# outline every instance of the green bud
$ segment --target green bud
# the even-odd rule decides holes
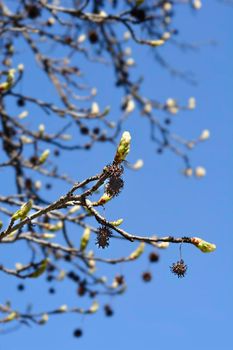
[[[203,252],[206,253],[212,252],[216,250],[216,245],[203,240],[203,239],[197,237],[193,237],[195,238],[192,238],[192,243],[199,249]]]
[[[123,161],[124,161],[130,150],[130,148],[131,136],[129,132],[125,131],[122,135],[120,142],[118,146],[116,154],[114,160],[116,163],[120,163]]]
[[[15,73],[15,69],[10,69],[8,73],[6,81],[4,83],[0,84],[0,93],[3,92],[7,92],[12,86],[14,82]]]
[[[86,248],[89,242],[90,238],[91,231],[89,227],[86,227],[84,231],[83,235],[81,239],[80,248],[81,251],[84,251]]]
[[[50,150],[48,149],[46,149],[41,155],[39,158],[38,162],[40,163],[38,164],[43,164],[47,159],[50,153]]]
[[[132,252],[129,257],[130,260],[134,260],[140,257],[144,251],[145,247],[145,243],[143,242],[141,242],[135,251]]]
[[[31,209],[32,207],[33,202],[34,201],[30,200],[28,202],[22,205],[20,209],[15,212],[12,216],[12,220],[15,220],[20,219],[21,221],[24,220],[27,216],[27,215]]]
[[[123,220],[122,218],[120,219],[119,219],[115,221],[110,222],[110,224],[116,227],[120,226],[122,224]]]
[[[28,276],[28,277],[33,278],[37,278],[42,275],[45,271],[47,267],[49,260],[47,259],[46,259],[42,260],[42,261],[36,271],[35,271]]]

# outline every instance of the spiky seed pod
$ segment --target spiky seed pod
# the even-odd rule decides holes
[[[124,171],[124,167],[121,165],[114,162],[111,164],[107,165],[105,169],[107,173],[108,173],[111,178],[112,176],[117,178],[121,177]]]
[[[177,278],[183,278],[185,275],[187,271],[187,265],[185,264],[183,259],[180,260],[175,263],[174,262],[170,268],[172,272],[173,273],[179,277]]]
[[[109,180],[105,187],[105,192],[112,197],[117,196],[119,195],[124,186],[124,182],[122,178],[118,177],[112,176]]]
[[[104,249],[105,248],[109,246],[109,240],[112,234],[111,230],[105,225],[103,225],[98,228],[96,243],[98,245],[99,249],[100,247]]]

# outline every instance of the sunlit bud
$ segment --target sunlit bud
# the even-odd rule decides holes
[[[194,97],[190,97],[188,101],[188,108],[191,109],[195,109],[196,107],[196,99]]]
[[[157,47],[162,45],[166,42],[164,40],[160,39],[156,40],[147,40],[142,42],[146,44],[147,44],[153,47]]]
[[[49,260],[48,259],[44,259],[39,265],[35,271],[28,276],[28,277],[33,278],[37,278],[41,276],[46,270],[47,266],[49,262]]]
[[[27,112],[29,111],[24,110],[26,111],[21,112],[18,116],[19,119],[23,119],[27,117],[29,113]]]
[[[4,222],[0,221],[0,230],[3,226],[3,223]]]
[[[128,30],[127,32],[125,32],[123,36],[124,40],[126,40],[126,41],[130,39],[131,39],[131,34]]]
[[[161,249],[165,249],[169,247],[169,242],[159,242],[158,244],[157,242],[157,247]]]
[[[187,148],[192,149],[195,147],[195,142],[189,141],[191,142],[187,142],[186,145]]]
[[[91,108],[91,114],[94,115],[98,115],[100,111],[99,112],[99,107],[98,103],[94,102],[93,101]]]
[[[202,5],[202,4],[201,0],[193,0],[193,1],[192,5],[195,10],[197,10],[201,9]]]
[[[126,113],[130,113],[134,111],[135,107],[135,103],[133,99],[130,98],[127,103],[125,110]]]
[[[38,164],[43,164],[47,159],[49,157],[50,151],[49,149],[46,149],[41,155],[39,158],[38,162],[40,163]]]
[[[164,19],[164,21],[166,24],[170,24],[171,22],[171,17],[170,16],[166,16]]]
[[[47,21],[47,25],[51,26],[55,24],[55,22],[56,22],[54,17],[50,17]]]
[[[133,58],[129,58],[128,60],[127,58],[126,65],[129,66],[134,66],[135,64],[135,62]]]
[[[14,69],[10,69],[8,72],[6,81],[0,84],[0,93],[3,92],[7,92],[12,86],[14,82],[14,79],[16,70]]]
[[[204,129],[199,137],[199,140],[202,141],[204,141],[210,138],[210,131],[207,129],[205,129],[205,131]]]
[[[56,235],[51,233],[43,233],[43,235],[42,233],[40,237],[44,239],[52,239],[56,237]]]
[[[38,322],[38,324],[42,325],[48,322],[49,318],[48,314],[46,313],[44,314],[43,314],[41,318]]]
[[[110,224],[116,227],[120,226],[123,222],[123,221],[122,217],[121,219],[119,219],[115,221],[110,222]]]
[[[132,50],[131,47],[126,47],[124,52],[125,52],[126,57],[127,56],[130,56],[132,54]]]
[[[80,250],[83,251],[85,250],[89,242],[90,238],[91,231],[89,227],[86,227],[83,234],[81,238],[80,246]]]
[[[107,17],[107,13],[104,11],[100,11],[99,16],[103,18],[106,18]]]
[[[203,240],[203,239],[196,237],[195,237],[191,239],[191,242],[199,249],[203,252],[206,253],[212,252],[216,250],[216,245]]]
[[[42,186],[42,185],[41,181],[37,180],[34,184],[36,190],[40,190]]]
[[[23,264],[18,262],[19,263],[15,263],[15,267],[17,271],[22,269],[23,268]]]
[[[191,168],[187,168],[183,170],[184,175],[188,177],[191,177],[193,174],[193,169]]]
[[[99,307],[99,303],[96,301],[94,301],[92,305],[88,311],[88,313],[94,313],[98,311]]]
[[[200,166],[199,166],[195,168],[195,176],[199,178],[201,178],[205,176],[206,174],[206,169],[204,167]]]
[[[66,276],[66,274],[65,270],[60,270],[60,271],[57,277],[56,278],[57,281],[63,281]]]
[[[128,131],[125,131],[122,135],[120,142],[118,146],[116,154],[114,160],[116,163],[120,163],[121,162],[125,159],[128,154],[130,150],[131,135],[130,134]]]
[[[12,216],[12,220],[18,220],[16,219],[24,220],[27,216],[27,215],[31,209],[32,207],[33,202],[34,201],[30,200],[29,201],[21,206],[20,209],[15,212]]]
[[[57,310],[57,311],[62,312],[67,312],[68,311],[68,307],[65,303],[64,305],[61,305]]]
[[[28,137],[24,135],[23,134],[20,138],[23,144],[29,144],[33,143],[33,142],[32,138]]]
[[[80,205],[76,205],[74,206],[69,210],[69,214],[72,214],[80,210],[81,208],[81,206]]]
[[[130,166],[130,168],[132,168],[134,170],[138,170],[142,168],[144,164],[144,161],[142,159],[138,159],[135,163]]]
[[[18,317],[18,314],[14,311],[12,312],[5,317],[5,318],[1,320],[1,323],[5,323],[10,322],[14,320]]]
[[[176,100],[172,98],[169,98],[167,99],[165,104],[167,108],[169,108],[173,107],[177,105]]]
[[[44,226],[44,228],[50,231],[51,232],[55,232],[61,230],[63,227],[63,222],[61,221],[59,221],[55,224],[45,223]]]
[[[130,260],[134,260],[140,257],[144,251],[145,247],[145,243],[143,242],[141,242],[135,251],[132,252],[129,257]]]
[[[68,134],[62,134],[61,136],[60,134],[60,139],[65,140],[63,141],[68,141],[72,139],[72,135]]]
[[[178,113],[179,111],[179,110],[177,106],[173,106],[175,107],[171,107],[167,110],[172,114],[173,114],[173,115]]]
[[[165,40],[165,41],[170,39],[171,35],[171,33],[169,32],[164,32],[162,36],[162,39]]]
[[[144,106],[143,112],[144,111],[146,113],[151,113],[152,111],[152,104],[150,102],[146,102]]]
[[[79,44],[83,43],[86,39],[86,35],[85,34],[81,34],[78,38],[77,41]]]
[[[43,136],[45,129],[45,125],[44,124],[40,124],[38,128],[39,132],[39,135],[42,136]]]
[[[24,70],[24,64],[20,63],[22,64],[18,64],[17,68],[19,73],[22,73]]]
[[[97,88],[92,88],[91,93],[92,96],[96,96],[97,94]]]
[[[165,11],[170,11],[172,8],[172,4],[169,2],[165,2],[163,5],[164,12]]]

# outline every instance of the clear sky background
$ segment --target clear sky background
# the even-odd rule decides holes
[[[115,311],[114,317],[107,319],[102,311],[92,316],[68,315],[53,317],[46,326],[23,327],[18,331],[0,336],[0,350],[37,350],[53,348],[57,350],[70,349],[112,349],[149,349],[230,350],[232,346],[233,284],[232,279],[233,261],[232,257],[233,235],[233,190],[232,186],[233,170],[232,162],[233,136],[232,120],[233,102],[233,57],[232,24],[233,8],[212,0],[203,1],[203,9],[194,15],[187,9],[180,8],[176,21],[181,40],[206,43],[214,39],[216,46],[204,45],[197,51],[183,52],[172,46],[161,48],[161,53],[176,67],[194,72],[198,86],[192,86],[177,78],[173,78],[148,56],[148,47],[134,51],[139,71],[145,75],[145,94],[163,101],[168,97],[175,97],[184,105],[190,96],[196,96],[198,109],[175,116],[174,131],[190,138],[197,136],[207,127],[211,133],[211,139],[200,145],[190,154],[193,166],[200,165],[207,167],[207,175],[204,179],[186,178],[181,175],[182,161],[168,152],[162,155],[156,155],[154,144],[149,140],[149,128],[147,122],[134,112],[124,127],[132,133],[132,146],[129,160],[133,162],[141,157],[146,165],[138,172],[126,171],[124,192],[106,208],[106,216],[113,219],[124,217],[124,228],[131,232],[143,235],[149,234],[183,236],[199,236],[217,245],[217,251],[211,254],[203,254],[192,246],[183,246],[183,257],[188,266],[187,278],[178,279],[170,273],[169,266],[180,257],[178,245],[171,245],[166,251],[162,251],[160,263],[148,266],[147,255],[136,262],[128,265],[104,267],[102,271],[108,276],[111,271],[125,274],[128,285],[126,294],[115,299],[107,299]],[[47,295],[48,285],[43,281],[29,281],[23,294],[16,291],[17,281],[1,274],[0,301],[11,299],[22,310],[29,301],[37,304],[39,309],[51,309],[65,303],[79,306],[83,301],[78,298],[73,287],[69,288],[69,281],[57,288],[56,296]],[[77,160],[67,153],[63,165],[66,170],[81,178],[97,173],[103,165],[111,161],[115,149],[100,144],[91,152],[76,154]],[[100,106],[110,105],[117,106],[120,96],[98,70],[93,74],[100,91]],[[132,246],[123,247],[113,241],[107,252],[99,251],[99,255],[116,257],[133,250]],[[11,247],[0,249],[1,261],[24,261],[19,251]],[[147,284],[142,282],[140,274],[149,268],[154,276],[152,282]],[[36,78],[36,71],[28,83],[42,93],[43,85]],[[84,336],[78,340],[72,336],[73,328],[83,328]],[[10,181],[8,188],[4,182],[3,194],[12,193]],[[57,186],[53,197],[61,195],[62,186]]]

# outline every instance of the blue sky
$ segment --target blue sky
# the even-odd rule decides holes
[[[169,266],[180,257],[178,247],[172,245],[165,251],[161,251],[161,263],[148,266],[146,254],[137,262],[127,265],[103,267],[104,274],[109,275],[110,270],[125,274],[128,285],[126,294],[113,300],[108,299],[115,311],[114,317],[107,319],[101,311],[93,316],[84,318],[76,315],[55,317],[44,327],[21,328],[18,332],[0,336],[0,349],[39,350],[51,347],[60,350],[65,348],[86,350],[91,348],[106,349],[155,349],[204,350],[231,349],[233,344],[231,329],[233,307],[232,258],[233,233],[232,204],[232,179],[233,175],[232,152],[233,143],[232,120],[233,101],[232,94],[233,63],[232,20],[233,8],[225,6],[216,1],[205,1],[201,11],[194,15],[187,10],[180,9],[176,19],[180,34],[180,39],[206,43],[211,39],[216,40],[216,46],[206,45],[196,52],[182,52],[168,45],[160,50],[174,66],[194,72],[198,82],[198,86],[192,86],[177,78],[173,78],[148,56],[148,47],[135,52],[138,68],[146,77],[144,88],[145,93],[152,97],[163,100],[170,96],[176,98],[184,104],[191,95],[197,98],[197,109],[192,112],[180,113],[174,124],[174,131],[189,137],[198,136],[203,129],[208,128],[212,134],[210,140],[200,145],[190,154],[193,165],[204,165],[207,170],[207,176],[201,180],[184,178],[181,174],[183,165],[180,159],[167,152],[161,156],[156,154],[155,147],[148,138],[149,130],[148,124],[135,113],[125,124],[125,129],[132,133],[132,146],[129,158],[132,162],[139,158],[144,159],[145,165],[139,172],[125,171],[125,188],[121,195],[106,208],[106,216],[113,219],[119,217],[124,217],[124,227],[130,232],[141,234],[171,235],[178,236],[188,235],[201,237],[217,244],[217,250],[212,254],[203,254],[192,246],[183,246],[183,256],[188,266],[187,278],[178,279],[170,273]],[[1,275],[0,301],[11,299],[21,308],[30,300],[42,308],[49,308],[66,303],[73,305],[81,302],[73,290],[66,284],[57,289],[56,296],[49,296],[46,291],[47,287],[43,281],[29,282],[24,293],[18,293],[16,289],[17,281]],[[110,161],[114,152],[114,148],[98,145],[92,153],[81,153],[76,155],[77,159],[76,164],[71,155],[67,155],[63,166],[74,175],[77,173],[81,178],[98,172],[102,166]],[[96,71],[94,78],[100,90],[100,106],[108,104],[117,105],[120,94],[109,88],[109,83]],[[124,247],[114,242],[103,255],[118,256],[122,254],[122,250],[131,251],[130,244]],[[3,247],[1,251],[1,259],[11,260],[24,259],[16,250]],[[146,284],[141,281],[140,274],[149,268],[154,275],[151,283]],[[79,340],[72,337],[73,328],[82,327],[85,336]],[[60,196],[61,186],[55,189],[54,195]],[[10,192],[10,188],[5,187],[4,192]],[[37,89],[42,90],[43,86],[38,84]],[[32,78],[28,84],[34,84]]]

